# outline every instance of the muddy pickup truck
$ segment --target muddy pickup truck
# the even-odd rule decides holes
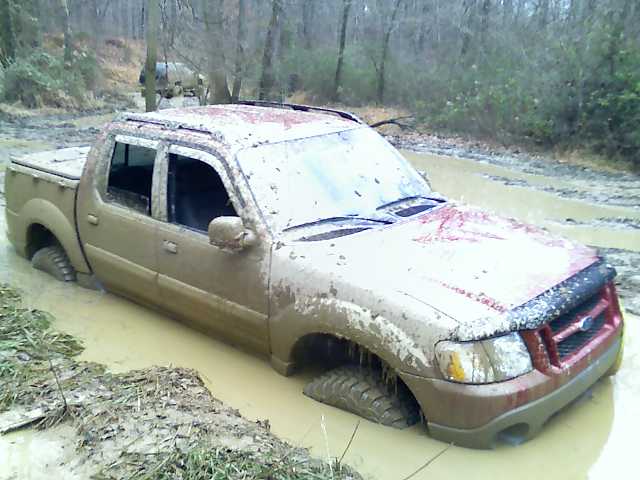
[[[7,168],[6,186],[8,237],[19,253],[59,279],[99,287],[162,310],[209,333],[268,357],[276,370],[285,376],[314,364],[325,372],[305,386],[305,395],[389,426],[405,427],[423,419],[431,436],[463,446],[487,448],[502,440],[519,443],[537,433],[548,418],[584,392],[600,378],[616,371],[622,354],[623,321],[613,281],[615,273],[594,251],[536,228],[448,200],[433,192],[423,177],[381,136],[350,114],[301,106],[247,102],[239,105],[186,108],[146,114],[123,114],[104,129],[91,149],[75,148],[14,158]]]
[[[195,72],[187,66],[181,63],[175,62],[157,62],[155,78],[156,80],[156,93],[166,98],[171,98],[183,94],[185,95],[198,96],[205,87],[205,80],[204,76]],[[139,74],[139,83],[142,88],[141,91],[143,97],[145,94],[145,84],[146,72],[144,67]]]

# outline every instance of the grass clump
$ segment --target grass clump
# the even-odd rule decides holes
[[[21,304],[21,298],[17,291],[6,285],[0,283],[0,411],[8,410],[14,404],[37,392],[37,383],[51,376],[50,362],[56,362],[76,356],[83,350],[82,345],[73,337],[50,329],[51,319],[49,314],[38,310],[23,308]]]
[[[288,455],[291,451],[260,453],[201,445],[187,451],[176,451],[159,455],[155,462],[150,462],[147,455],[128,455],[127,462],[131,465],[139,462],[142,468],[130,478],[136,480],[239,480],[252,479],[285,480],[346,480],[360,478],[349,468],[337,462],[330,464],[311,459]]]

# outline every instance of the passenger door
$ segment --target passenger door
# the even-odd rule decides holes
[[[168,161],[161,164],[166,167],[161,175],[163,188],[166,221],[159,226],[157,247],[159,291],[164,307],[200,329],[261,352],[268,353],[268,262],[271,244],[263,239],[256,246],[240,252],[225,251],[209,243],[208,226],[211,220],[219,216],[243,216],[246,225],[248,220],[222,161],[212,154],[186,147],[172,146],[168,153]]]
[[[111,152],[110,162],[99,162],[94,165],[95,171],[87,173],[85,178],[90,178],[91,182],[81,186],[77,202],[77,223],[85,254],[96,277],[109,290],[148,304],[156,304],[158,300],[156,253],[154,248],[159,221],[152,217],[159,207],[154,200],[153,191],[157,190],[160,170],[158,163],[161,153],[160,142],[134,137],[117,135],[108,139],[104,148]]]

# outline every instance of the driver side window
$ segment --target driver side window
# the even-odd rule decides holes
[[[239,216],[232,204],[226,189],[220,177],[214,168],[203,161],[174,153],[169,153],[167,200],[167,209],[169,222],[187,227],[202,232],[207,232],[209,223],[215,218],[222,216]]]

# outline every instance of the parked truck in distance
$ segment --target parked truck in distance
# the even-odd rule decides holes
[[[156,80],[156,93],[166,98],[170,98],[182,95],[198,96],[204,87],[205,80],[203,75],[195,72],[183,63],[175,62],[157,62],[155,78]],[[140,72],[139,83],[142,88],[141,94],[144,96],[146,73],[144,66]]]
[[[276,370],[285,376],[316,362],[326,370],[303,389],[308,396],[382,424],[402,428],[424,419],[431,436],[467,447],[488,448],[500,440],[525,441],[539,431],[550,416],[579,396],[600,378],[616,372],[622,358],[623,320],[613,280],[616,273],[593,250],[526,224],[448,200],[433,192],[418,172],[383,137],[348,113],[302,106],[248,102],[237,105],[196,107],[141,114],[123,114],[105,128],[91,148],[71,148],[12,159],[6,172],[6,210],[9,239],[19,254],[58,279],[99,286],[143,304],[152,305],[204,331],[267,357]]]

